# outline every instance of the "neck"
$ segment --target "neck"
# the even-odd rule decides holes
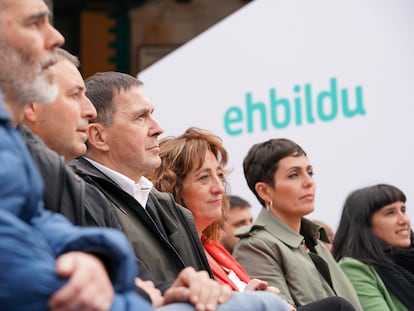
[[[102,165],[127,177],[132,180],[136,183],[138,183],[143,175],[144,174],[141,174],[136,170],[133,171],[128,167],[120,165],[121,161],[118,160],[113,158],[108,155],[100,156],[100,154],[88,152],[85,156],[90,159]]]
[[[4,97],[4,106],[11,119],[11,122],[14,128],[15,127],[22,122],[23,116],[23,108],[24,106],[19,103],[18,103],[11,101],[6,97],[5,99]]]
[[[300,233],[302,217],[293,216],[281,214],[274,210],[271,210],[271,214],[272,213],[277,217],[287,226],[295,232],[298,233]]]
[[[202,235],[203,229],[200,228],[196,225],[197,230],[199,238],[201,239]]]
[[[202,224],[194,218],[195,223],[199,238],[201,239],[203,232],[207,227],[207,226]],[[194,217],[194,214],[193,215]]]

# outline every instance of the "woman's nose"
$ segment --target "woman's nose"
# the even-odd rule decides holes
[[[218,176],[217,175],[214,179],[213,184],[213,191],[217,192],[224,193],[225,188],[223,180]]]

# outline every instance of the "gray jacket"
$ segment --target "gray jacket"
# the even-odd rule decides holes
[[[233,255],[245,269],[252,278],[258,278],[266,281],[271,285],[279,288],[282,296],[292,305],[301,306],[320,299],[332,296],[339,296],[349,301],[358,310],[362,310],[356,293],[352,285],[331,254],[319,241],[321,227],[304,218],[302,219],[301,234],[296,233],[284,224],[275,216],[263,208],[259,214],[253,226],[238,231],[238,236],[241,238],[234,251]],[[311,254],[304,246],[305,237],[313,245],[315,253]]]

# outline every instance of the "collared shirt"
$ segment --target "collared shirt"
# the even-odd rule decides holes
[[[118,184],[119,187],[130,195],[137,200],[145,210],[149,195],[149,194],[153,186],[152,182],[143,176],[140,179],[137,183],[133,180],[126,176],[99,163],[90,159],[86,157],[84,158],[89,161],[101,171]]]

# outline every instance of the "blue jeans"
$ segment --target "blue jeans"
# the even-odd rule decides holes
[[[233,293],[232,297],[225,303],[217,306],[217,311],[289,311],[289,307],[285,301],[273,293],[261,291],[248,291],[241,293]],[[173,303],[166,306],[161,307],[156,309],[156,311],[195,311],[193,305],[186,303]]]

